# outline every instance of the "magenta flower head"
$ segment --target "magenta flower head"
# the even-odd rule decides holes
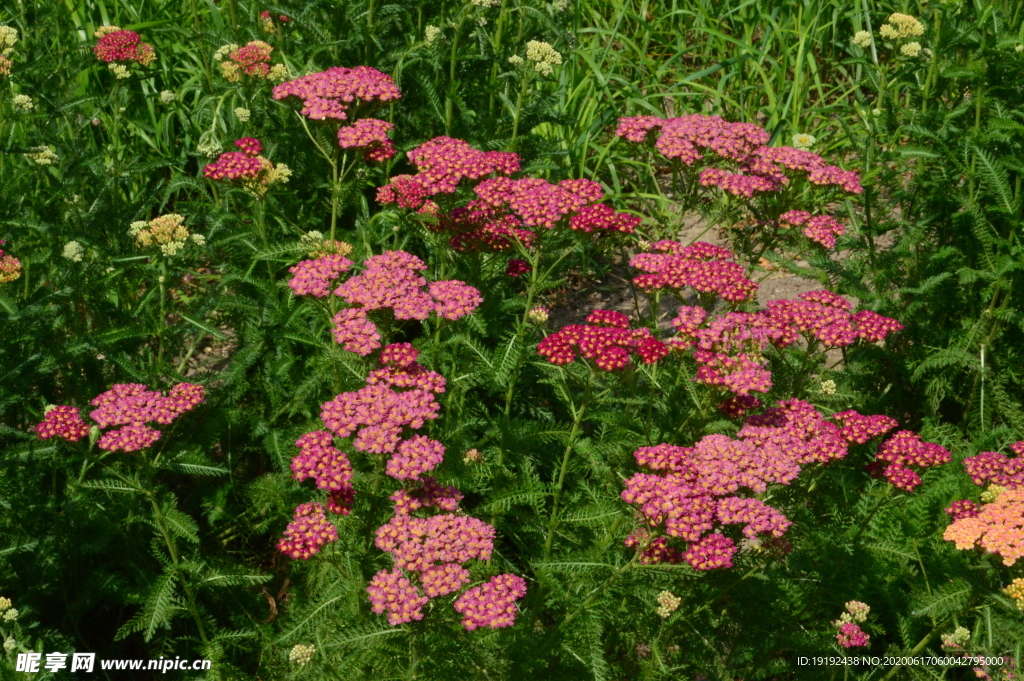
[[[323,505],[315,502],[309,502],[301,505],[296,508],[293,521],[286,528],[285,535],[277,544],[278,550],[294,559],[308,560],[318,553],[323,546],[338,539],[337,529],[328,521]]]
[[[99,42],[93,49],[94,53],[99,60],[107,63],[124,62],[133,62],[146,66],[156,59],[152,45],[141,42],[139,34],[129,30],[121,30],[111,26],[105,28],[113,30],[103,32],[98,30]]]
[[[995,452],[982,452],[977,455],[965,458],[963,464],[966,471],[976,485],[982,485],[988,482],[1005,488],[1014,490],[1024,488],[1024,442],[1016,442],[1008,447],[1016,456],[1011,457]]]
[[[394,126],[389,122],[372,118],[363,118],[350,125],[339,128],[338,133],[339,147],[344,148],[353,148],[363,151],[367,160],[380,162],[391,158],[395,153],[395,149],[388,135]]]
[[[75,442],[88,435],[89,427],[82,419],[77,408],[69,406],[56,406],[47,411],[43,421],[35,426],[35,432],[40,439],[47,439],[57,436],[69,441]]]
[[[351,109],[364,110],[400,98],[401,94],[391,77],[371,67],[358,66],[353,68],[333,67],[321,72],[308,75],[280,84],[273,89],[273,99],[278,100],[294,96],[304,101],[300,113],[314,120],[345,120],[350,118]]]
[[[377,614],[387,613],[389,624],[394,626],[423,618],[422,606],[426,605],[429,599],[421,595],[419,589],[396,568],[389,571],[382,570],[373,577],[367,589],[373,612]]]
[[[517,610],[515,602],[526,595],[526,583],[521,577],[510,574],[502,574],[477,587],[468,590],[456,600],[453,608],[463,616],[462,626],[471,631],[480,627],[494,629],[514,625]]]
[[[922,441],[919,435],[909,430],[902,430],[895,433],[880,446],[876,455],[876,465],[880,467],[882,461],[888,464],[883,473],[884,477],[895,486],[911,493],[922,481],[917,473],[908,467],[912,465],[922,468],[930,467],[947,463],[951,460],[951,453],[945,448],[937,444]]]
[[[868,646],[870,637],[855,623],[851,622],[845,622],[840,625],[836,638],[839,644],[845,648],[859,647]]]

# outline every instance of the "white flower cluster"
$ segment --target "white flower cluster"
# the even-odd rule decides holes
[[[530,61],[534,63],[535,70],[543,75],[551,75],[553,72],[553,65],[562,65],[562,56],[549,43],[538,41],[529,41],[527,45],[526,58]]]
[[[855,33],[853,37],[852,42],[854,45],[865,49],[871,46],[872,42],[872,38],[871,33],[865,30],[860,30]]]
[[[501,5],[501,0],[471,0],[471,4],[478,7],[488,8],[492,8],[497,7]]]
[[[110,62],[108,67],[117,79],[124,79],[129,78],[131,74],[127,66],[114,62]]]
[[[817,141],[815,137],[809,134],[803,133],[799,133],[792,136],[792,143],[794,148],[805,151],[809,151],[810,149]]]
[[[169,104],[173,103],[176,99],[176,95],[173,91],[165,90],[160,93],[160,98],[161,102],[165,104]]]
[[[251,113],[249,109],[242,107],[236,107],[233,111],[235,115],[239,122],[245,123],[249,121],[251,117]]]
[[[23,111],[30,111],[35,108],[35,104],[33,100],[30,96],[23,94],[18,94],[13,97],[12,102],[16,110]]]
[[[439,27],[432,25],[428,25],[425,29],[425,41],[427,45],[433,45],[433,44],[441,33],[441,29]]]
[[[657,609],[657,614],[663,618],[667,618],[680,607],[681,599],[668,591],[662,591],[657,598],[659,605]]]
[[[63,257],[74,262],[81,262],[83,257],[84,249],[80,243],[74,240],[73,240],[66,243],[62,252],[62,257]]]
[[[904,44],[900,49],[901,54],[908,57],[917,57],[922,51],[921,44],[915,41]]]
[[[213,158],[219,155],[222,149],[222,144],[211,136],[204,136],[200,141],[197,147],[197,152],[209,158]]]
[[[571,3],[571,0],[553,0],[551,7],[553,11],[557,13],[566,11],[569,7]]]

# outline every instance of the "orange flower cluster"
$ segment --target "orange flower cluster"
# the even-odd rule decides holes
[[[1019,558],[1024,557],[1024,490],[1004,490],[993,502],[983,505],[976,516],[960,518],[948,526],[943,535],[946,540],[955,542],[957,549],[968,550],[976,546],[988,552],[997,554],[1002,558],[1005,565],[1012,566]]]

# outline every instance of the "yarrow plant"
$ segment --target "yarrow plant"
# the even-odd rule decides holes
[[[243,77],[280,82],[288,77],[287,68],[282,64],[270,64],[274,47],[263,41],[255,40],[240,47],[234,44],[223,45],[214,54],[214,61],[218,62],[223,76],[228,82],[236,83],[242,81]]]
[[[116,26],[109,25],[100,27],[94,34],[99,42],[93,47],[93,52],[99,60],[106,63],[118,79],[127,78],[130,74],[127,66],[133,63],[148,67],[157,58],[153,46],[147,43],[141,42],[141,38],[138,33],[128,30],[123,30]]]
[[[180,215],[172,213],[146,221],[136,221],[130,224],[129,234],[135,238],[137,245],[141,247],[158,246],[161,252],[166,256],[173,256],[179,253],[189,239],[197,244],[205,244],[205,238],[198,234],[192,234],[184,224],[185,218]]]
[[[0,248],[0,284],[8,283],[17,279],[21,276],[22,264],[20,260],[9,253],[5,253],[4,249]],[[6,242],[0,239],[0,247]]]
[[[237,140],[234,145],[242,151],[222,153],[216,161],[205,166],[203,170],[203,176],[215,181],[237,182],[249,193],[257,197],[263,197],[275,185],[288,182],[291,176],[291,170],[283,163],[276,164],[261,155],[263,150],[262,143],[257,139],[248,137]]]

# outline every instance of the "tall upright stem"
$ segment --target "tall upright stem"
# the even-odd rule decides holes
[[[545,563],[549,558],[554,536],[558,523],[558,514],[560,501],[569,464],[580,429],[584,415],[589,404],[594,382],[595,374],[594,367],[590,365],[588,382],[582,402],[578,409],[574,409],[574,422],[563,456],[558,479],[557,479],[549,525],[545,546],[543,559]]]

